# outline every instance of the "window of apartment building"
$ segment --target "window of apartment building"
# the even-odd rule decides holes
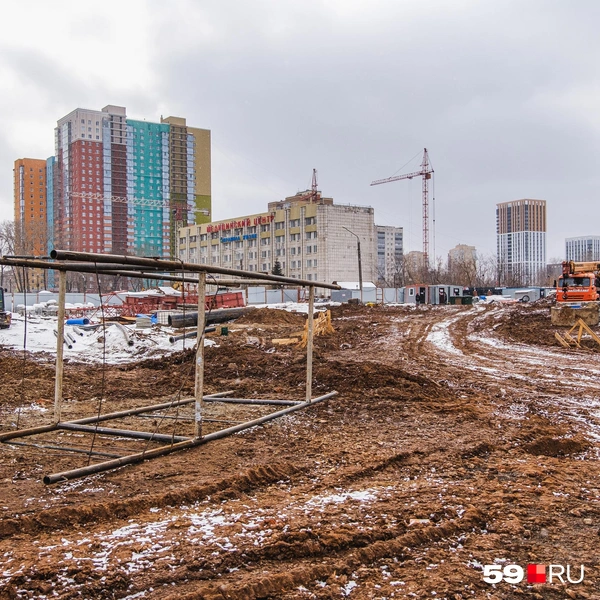
[[[291,268],[296,268],[296,261],[291,261]]]
[[[312,279],[312,274],[308,274],[307,277],[307,278],[310,282]]]
[[[260,226],[260,230],[261,232],[265,232],[270,231],[270,224],[264,224]]]
[[[311,225],[316,224],[316,217],[312,216],[314,217],[306,217],[305,220],[305,225]]]
[[[241,236],[243,233],[243,228],[236,228],[234,231],[234,235],[239,236]]]
[[[289,221],[289,226],[290,228],[295,227],[299,227],[300,225],[300,219],[294,219]]]
[[[286,240],[285,234],[280,236],[276,236],[275,241],[279,244],[284,244]]]
[[[317,231],[312,231],[314,232],[306,232],[306,239],[316,239],[317,237]]]
[[[271,239],[272,238],[261,238],[261,246],[270,245]]]
[[[294,247],[290,248],[290,253],[291,255],[295,255],[296,253],[296,249],[297,248]]]
[[[255,247],[257,246],[257,242],[254,238],[254,240],[249,240],[248,243],[248,247]]]
[[[219,237],[219,233],[217,232],[212,232],[211,235],[211,239],[218,239]]]
[[[201,234],[200,237],[200,241],[206,241],[207,239],[207,234]]]
[[[274,226],[276,230],[279,229],[283,229],[285,224],[284,221],[278,221],[280,222],[275,222]]]
[[[256,230],[256,226],[251,226],[253,227],[248,227],[248,234],[253,234],[257,232]]]
[[[290,241],[299,241],[300,239],[300,234],[298,233],[296,234],[291,234],[290,237]]]

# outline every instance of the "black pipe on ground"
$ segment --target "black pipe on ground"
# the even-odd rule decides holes
[[[241,307],[239,308],[231,308],[215,309],[206,313],[206,324],[224,322],[238,318],[242,316],[254,308]],[[173,314],[168,316],[168,325],[175,328],[179,328],[191,326],[197,326],[198,312],[188,312],[190,313]]]

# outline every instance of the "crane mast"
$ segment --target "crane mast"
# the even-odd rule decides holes
[[[434,171],[429,160],[427,148],[424,148],[423,158],[420,171],[410,173],[373,181],[370,185],[372,186],[407,179],[412,179],[415,177],[422,177],[422,208],[423,230],[423,247],[424,263],[428,268],[429,264],[429,181],[432,177]]]

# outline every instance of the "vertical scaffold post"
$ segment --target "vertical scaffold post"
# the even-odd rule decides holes
[[[197,438],[202,437],[202,418],[204,379],[204,343],[206,312],[206,273],[200,272],[198,279],[198,306],[197,329],[197,344],[195,374],[195,434]]]
[[[58,320],[57,325],[57,345],[55,375],[55,394],[54,417],[55,423],[59,423],[61,418],[62,391],[63,381],[63,356],[64,340],[65,318],[66,284],[66,279],[67,275],[66,271],[60,271],[59,276]]]
[[[312,372],[313,350],[314,318],[314,309],[315,287],[310,285],[309,290],[308,323],[307,348],[306,398],[306,402],[310,402],[312,397]]]

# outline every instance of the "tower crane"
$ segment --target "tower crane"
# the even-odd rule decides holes
[[[428,183],[431,178],[434,171],[429,161],[427,148],[424,148],[423,158],[420,171],[410,173],[373,181],[370,185],[372,186],[400,180],[409,179],[416,177],[422,177],[422,206],[423,228],[423,247],[424,263],[427,268],[429,265],[429,190]]]

